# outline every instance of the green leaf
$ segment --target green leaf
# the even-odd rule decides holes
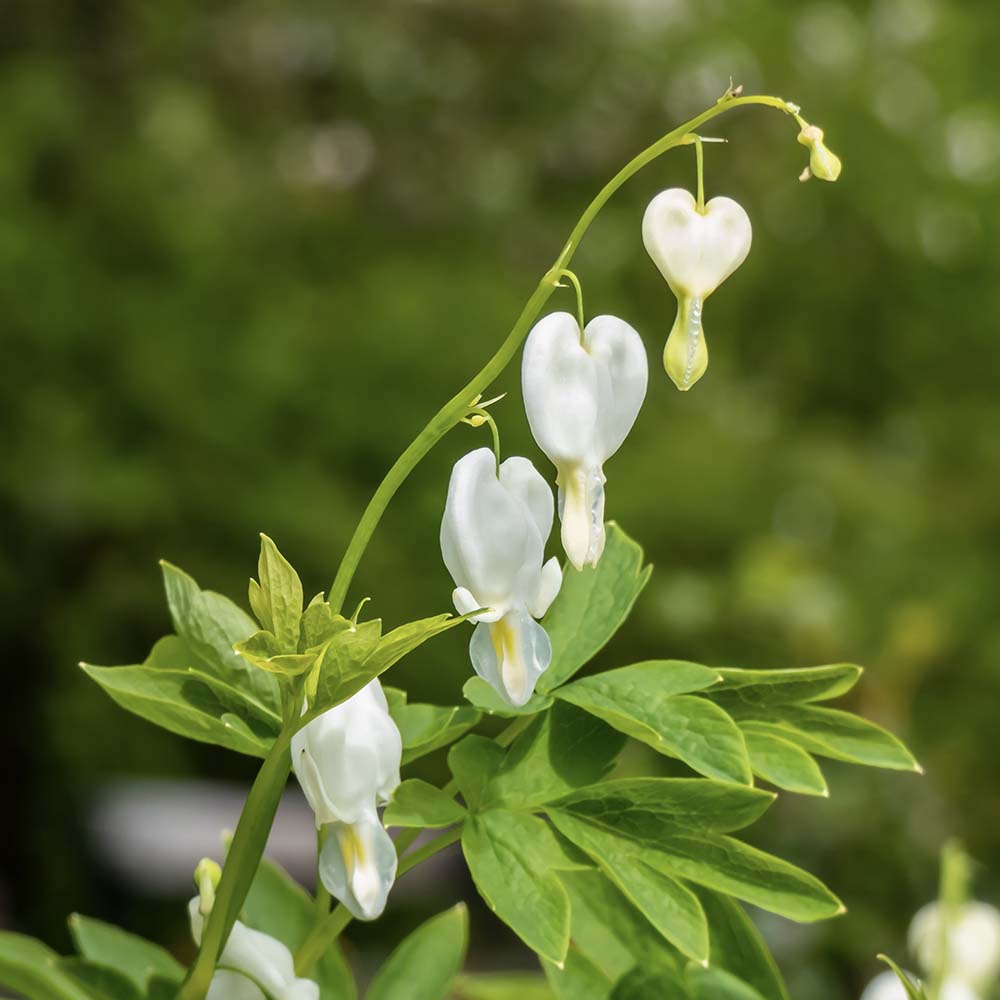
[[[300,634],[300,622],[303,612],[303,589],[298,574],[269,537],[262,533],[258,570],[260,589],[267,611],[266,620],[261,623],[274,634],[281,650],[287,653],[297,653]]]
[[[550,665],[540,678],[537,686],[540,693],[547,694],[569,679],[609,641],[627,617],[650,576],[652,567],[642,567],[643,553],[641,547],[613,522],[608,522],[605,549],[597,567],[577,571],[569,567],[565,570],[560,592],[544,619],[544,626],[551,640],[553,655]]]
[[[661,935],[686,956],[698,962],[706,962],[709,954],[709,938],[707,922],[697,897],[687,888],[671,876],[646,864],[643,859],[645,848],[642,844],[627,840],[578,819],[570,814],[555,811],[550,814],[556,828],[588,854],[615,885]]]
[[[152,668],[146,666],[100,667],[81,663],[83,671],[101,686],[116,703],[127,710],[176,734],[202,742],[215,744],[241,753],[264,757],[280,727],[280,718],[247,699],[244,694],[219,680],[192,669]]]
[[[607,975],[610,981],[616,981],[635,965],[674,965],[676,954],[661,935],[612,881],[600,870],[591,868],[560,873],[560,878],[569,895],[571,906],[571,942]]]
[[[58,964],[59,969],[72,978],[95,1000],[143,1000],[144,993],[134,981],[111,967],[94,964],[78,957],[60,958]],[[171,988],[176,994],[177,982],[172,982]]]
[[[827,797],[829,793],[825,779],[818,765],[808,753],[789,739],[779,727],[765,724],[745,723],[741,726],[754,773],[780,788],[793,792]]]
[[[568,895],[555,872],[565,854],[551,829],[543,820],[527,814],[494,810],[473,816],[466,821],[462,837],[463,853],[479,893],[490,908],[504,922],[532,949],[542,957],[557,963],[564,961],[568,947],[570,915]]]
[[[780,729],[785,737],[810,753],[856,764],[898,770],[921,771],[920,767],[900,740],[877,725],[845,711],[809,705],[778,705],[762,710],[756,706],[730,710],[738,722],[764,722]]]
[[[282,645],[272,633],[262,630],[255,633],[245,641],[235,644],[234,648],[243,658],[261,670],[278,675],[298,676],[309,671],[326,652],[326,647],[320,646],[303,653],[290,653],[282,651]]]
[[[752,987],[768,1000],[789,1000],[787,989],[777,965],[759,931],[740,905],[730,898],[698,886],[696,890],[708,922],[710,942],[710,963],[712,967],[731,973]]]
[[[264,859],[258,867],[244,905],[241,918],[248,926],[267,934],[282,942],[293,952],[300,946],[312,928],[315,917],[315,906],[310,896],[278,866]],[[355,1000],[357,993],[352,974],[337,943],[333,943],[307,975],[320,985],[323,997],[334,997],[338,1000]]]
[[[428,920],[399,944],[376,974],[366,995],[366,1000],[440,1000],[448,994],[451,981],[462,967],[468,942],[468,914],[464,903],[459,903],[451,909]]]
[[[743,900],[798,922],[811,922],[839,915],[846,909],[837,897],[815,877],[787,862],[727,836],[705,833],[695,837],[671,835],[663,838],[657,850],[647,852],[646,861],[660,870]]]
[[[469,809],[477,812],[481,806],[489,784],[504,758],[504,750],[493,740],[473,734],[466,737],[452,747],[447,755],[449,768]]]
[[[329,603],[314,600],[303,613],[300,625],[301,631],[299,648],[303,651],[320,646],[336,635],[351,628],[352,624],[347,618],[335,612]]]
[[[466,810],[442,790],[419,779],[408,779],[399,785],[384,813],[383,821],[386,826],[440,828],[462,822],[466,815]]]
[[[453,986],[453,1000],[554,1000],[554,995],[544,979],[536,975],[525,973],[487,973],[489,974],[463,975],[458,977]]]
[[[390,702],[390,712],[401,734],[403,746],[402,764],[406,764],[453,742],[477,724],[481,718],[480,711],[468,707],[440,706],[425,704],[407,704],[398,702],[394,704]]]
[[[770,705],[829,700],[843,695],[852,689],[864,671],[861,667],[851,664],[835,664],[808,668],[774,670],[749,670],[730,668],[717,668],[716,672],[722,677],[722,683],[710,692],[710,696],[726,698],[733,696],[749,704]]]
[[[473,676],[466,681],[463,687],[463,695],[474,706],[487,714],[504,718],[538,714],[552,704],[552,697],[536,692],[523,706],[514,706],[501,698],[488,682],[477,676]]]
[[[233,645],[246,639],[257,630],[253,621],[236,605],[220,594],[201,590],[194,579],[175,566],[161,560],[161,566],[169,609],[176,633],[183,640],[192,657],[182,664],[175,663],[170,665],[196,668],[247,694],[267,709],[280,714],[281,698],[276,680],[245,661],[234,650]]]
[[[576,789],[600,780],[610,769],[624,742],[620,734],[589,714],[570,705],[558,703],[534,721],[511,745],[489,783],[484,799],[484,805],[511,808],[531,808],[559,798]]]
[[[59,967],[60,956],[38,940],[20,934],[0,931],[0,985],[19,992],[30,1000],[92,1000],[92,997],[74,977]]]
[[[558,1000],[606,1000],[614,981],[586,955],[572,946],[568,952],[565,962],[560,966],[543,959],[542,964],[547,980]]]
[[[661,833],[729,832],[744,828],[755,822],[775,800],[773,793],[743,785],[693,778],[631,778],[604,782],[568,795],[553,803],[559,811],[569,813],[592,824],[641,842],[655,841]]]
[[[610,995],[610,1000],[669,1000],[688,1000],[691,996],[683,975],[668,968],[651,968],[637,967],[620,979]]]
[[[692,968],[687,971],[688,987],[692,1000],[770,1000],[753,987],[727,972],[716,968]]]
[[[706,668],[680,661],[650,661],[584,678],[559,690],[556,697],[577,705],[628,735],[645,743],[659,752],[678,758],[695,770],[709,777],[749,784],[752,778],[744,737],[728,714],[711,701],[684,693],[708,688],[717,681],[717,675]]]
[[[927,1000],[926,993],[921,983],[912,977],[898,966],[898,964],[885,954],[878,954],[877,958],[885,964],[893,971],[904,988],[909,1000]]]
[[[144,991],[150,977],[156,975],[178,982],[183,978],[184,969],[167,951],[160,946],[110,924],[78,914],[72,914],[68,921],[70,933],[77,951],[83,958],[94,964],[111,968],[124,975]]]

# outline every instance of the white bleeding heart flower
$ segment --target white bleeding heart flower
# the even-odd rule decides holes
[[[452,598],[459,614],[488,609],[470,620],[477,623],[469,646],[473,669],[509,703],[518,707],[529,701],[538,678],[551,661],[551,646],[545,630],[534,620],[543,616],[560,589],[562,576],[557,558],[543,564],[545,545],[553,525],[554,505],[551,489],[528,459],[515,456],[504,461],[498,472],[493,451],[484,447],[466,455],[454,464],[440,534],[443,560],[456,585]]]
[[[988,904],[979,902],[969,902],[962,905],[948,928],[946,947],[945,968],[949,975],[976,985],[990,984],[1000,970],[1000,912]],[[941,949],[942,942],[941,907],[939,903],[932,903],[921,908],[913,918],[909,931],[909,947],[923,968],[929,973],[937,971],[942,960]]]
[[[315,814],[316,827],[326,832],[319,860],[319,875],[326,889],[358,919],[373,920],[381,914],[396,874],[397,858],[394,844],[380,821],[377,808],[387,803],[400,781],[402,742],[398,728],[389,713],[385,696],[377,678],[349,699],[323,713],[296,733],[292,741],[292,762],[298,781]]]
[[[862,994],[860,1000],[908,1000],[908,995],[905,988],[895,973],[891,971],[887,971],[876,976],[868,985]],[[975,992],[964,983],[955,979],[949,979],[942,984],[939,996],[940,1000],[979,1000]]]
[[[647,390],[648,368],[644,346],[638,333],[627,323],[610,315],[593,318],[581,333],[578,320],[567,312],[550,314],[535,325],[525,343],[522,365],[522,389],[527,416],[535,441],[557,469],[562,544],[571,563],[579,570],[586,564],[596,566],[605,545],[604,511],[605,501],[603,464],[617,451],[634,424]]]
[[[313,980],[296,977],[293,957],[286,945],[272,937],[236,921],[220,956],[205,1000],[320,1000],[320,988]],[[196,944],[200,946],[205,920],[200,908],[201,900],[197,895],[188,903],[192,935]]]
[[[664,350],[664,367],[678,389],[688,390],[703,376],[709,362],[702,321],[704,300],[746,259],[751,244],[752,228],[748,216],[739,204],[727,197],[714,197],[699,211],[695,198],[686,189],[674,188],[659,193],[649,204],[643,218],[643,238],[646,249],[678,300],[678,313]]]

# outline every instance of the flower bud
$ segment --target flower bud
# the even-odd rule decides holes
[[[203,858],[199,863],[195,871],[194,878],[199,892],[199,910],[203,916],[208,916],[214,904],[215,892],[221,879],[221,867],[213,860],[209,858]]]
[[[801,179],[806,180],[810,175],[822,180],[832,182],[837,180],[841,172],[842,166],[841,161],[826,145],[824,141],[824,131],[817,126],[804,124],[798,136],[798,142],[810,149],[810,156],[808,174],[804,171]]]

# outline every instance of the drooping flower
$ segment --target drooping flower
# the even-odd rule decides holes
[[[529,701],[538,678],[551,661],[551,646],[545,630],[534,620],[543,616],[561,588],[561,569],[555,557],[543,565],[544,547],[552,528],[554,513],[552,490],[527,458],[516,457],[505,460],[498,471],[493,451],[483,447],[464,456],[453,467],[440,535],[443,559],[456,585],[452,598],[459,614],[488,609],[471,619],[477,623],[469,646],[473,669],[507,701],[517,707]]]
[[[593,318],[581,333],[577,318],[562,311],[544,318],[533,328],[525,344],[522,365],[522,389],[528,421],[537,444],[557,468],[562,544],[571,563],[578,569],[597,564],[605,544],[604,513],[605,501],[603,465],[620,447],[636,419],[647,389],[648,367],[644,346],[638,333],[627,323],[610,315]]]
[[[986,903],[971,901],[961,905],[948,928],[946,943],[942,941],[942,912],[940,903],[930,903],[920,909],[912,920],[909,931],[909,946],[923,968],[929,972],[937,971],[943,959],[948,974],[978,987],[991,983],[1000,970],[1000,911]],[[943,942],[947,953],[941,956]]]
[[[313,980],[296,977],[292,953],[284,944],[267,934],[248,927],[240,921],[236,921],[218,961],[207,995],[206,1000],[320,1000],[320,988]],[[197,895],[189,902],[189,913],[192,933],[195,943],[200,946],[205,919],[201,911],[201,898]]]
[[[685,392],[702,377],[709,363],[702,322],[704,301],[746,258],[751,245],[752,229],[748,216],[739,204],[727,197],[713,197],[700,212],[695,199],[686,189],[674,188],[659,193],[650,203],[643,218],[643,236],[645,247],[678,300],[678,313],[664,349],[664,365],[668,374],[678,388]]]
[[[397,858],[394,844],[380,821],[377,808],[387,802],[400,782],[401,736],[391,716],[379,681],[375,679],[346,701],[326,711],[297,732],[292,741],[292,764],[302,789],[314,812],[317,827],[326,833],[319,861],[319,875],[326,889],[357,918],[370,921],[381,915],[396,874]]]
[[[824,131],[815,125],[803,124],[798,137],[798,142],[809,149],[810,153],[809,166],[803,173],[799,179],[806,180],[812,177],[831,182],[835,181],[839,178],[842,168],[841,159],[829,149],[824,140]]]

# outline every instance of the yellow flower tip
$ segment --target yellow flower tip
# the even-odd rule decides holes
[[[919,775],[923,776],[925,773],[924,767],[917,762],[914,762],[914,771]]]
[[[823,130],[817,126],[804,124],[798,136],[798,142],[810,150],[810,158],[808,172],[800,176],[800,180],[808,180],[810,176],[826,181],[832,182],[837,180],[840,175],[842,168],[841,160],[825,144]]]
[[[839,909],[835,912],[834,916],[842,916],[848,912],[846,905],[842,903],[840,903]]]

